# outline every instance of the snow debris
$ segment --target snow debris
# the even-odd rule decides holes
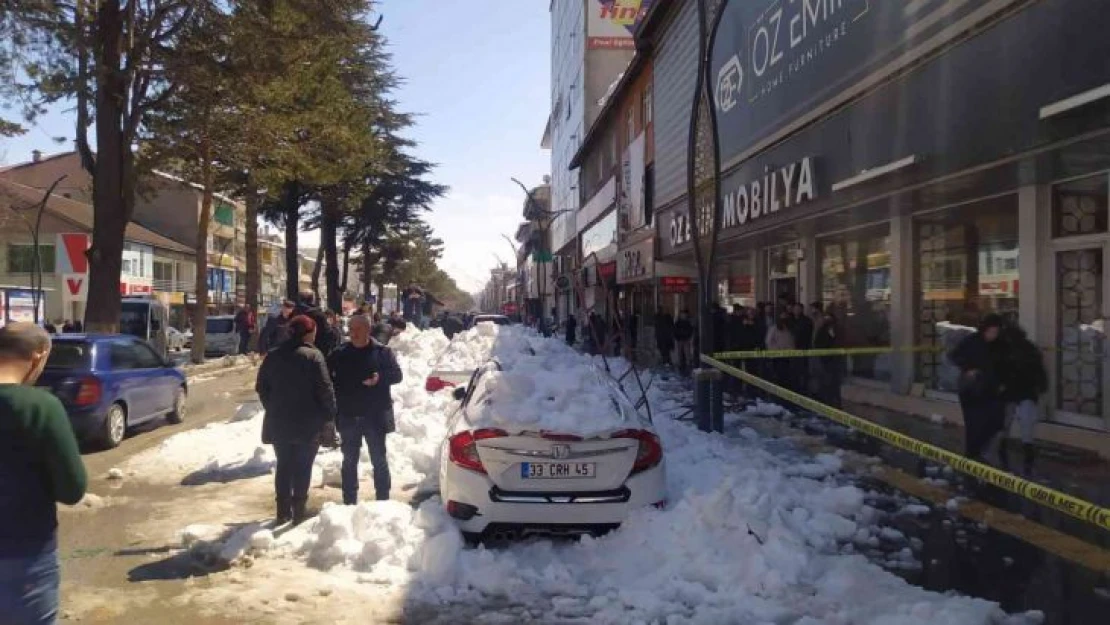
[[[245,421],[249,421],[262,416],[263,409],[260,401],[251,401],[238,406],[235,414],[229,422],[235,423]]]
[[[74,508],[91,509],[97,509],[105,507],[108,503],[108,499],[90,492],[87,492],[79,502],[73,506]]]
[[[931,512],[931,508],[928,506],[920,504],[906,504],[899,512],[899,514],[917,516],[922,516],[927,515]]]
[[[1035,614],[1008,616],[993,602],[916,588],[868,559],[877,557],[890,569],[915,570],[921,567],[914,554],[917,545],[895,528],[877,526],[887,514],[846,476],[838,455],[791,456],[753,432],[730,437],[704,433],[660,414],[662,409],[683,404],[684,390],[663,379],[649,389],[667,464],[668,507],[635,511],[620,528],[606,536],[569,542],[534,540],[499,549],[468,549],[437,496],[415,508],[397,501],[366,502],[353,506],[326,504],[317,518],[276,536],[257,524],[241,527],[221,542],[220,555],[227,563],[257,557],[293,560],[352,583],[404,589],[407,599],[449,607],[510,600],[515,604],[546,607],[532,616],[601,624],[654,623],[681,625],[696,623],[896,623],[900,625],[1016,625],[1036,622]],[[505,427],[596,430],[597,411],[578,407],[602,402],[600,394],[580,397],[595,385],[593,360],[520,327],[483,325],[447,341],[439,331],[408,330],[391,341],[407,379],[393,389],[398,431],[389,438],[389,460],[396,484],[421,484],[436,478],[438,448],[445,435],[445,417],[455,405],[449,393],[426,393],[422,383],[433,369],[466,371],[493,355],[505,369],[484,388],[492,400],[480,419]],[[220,470],[255,459],[261,419],[255,417],[171,437],[153,455],[159,465],[191,472],[201,468]],[[319,482],[334,483],[339,455],[330,451],[317,457]],[[507,415],[501,405],[510,402],[544,405],[522,415]],[[183,531],[183,543],[204,541],[209,529],[193,526]],[[748,413],[771,415],[786,412],[774,404],[757,403]],[[285,601],[306,601],[300,594],[288,593]],[[611,358],[615,372],[628,365]]]
[[[930,421],[935,424],[945,424],[945,418],[941,415],[936,413],[932,413],[929,417]]]
[[[124,477],[124,473],[121,469],[117,468],[110,468],[107,473],[107,478],[111,480],[122,480]]]

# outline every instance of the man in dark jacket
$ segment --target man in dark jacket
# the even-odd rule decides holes
[[[1003,321],[999,315],[991,313],[985,316],[981,322],[978,331],[965,337],[949,355],[950,360],[960,369],[959,390],[959,399],[965,423],[965,454],[968,458],[981,461],[984,449],[995,435],[1004,427],[1005,407],[1002,398],[1003,383],[999,375],[999,363],[1004,356],[1001,344],[998,340]]]
[[[671,356],[674,349],[674,320],[671,314],[660,308],[655,315],[654,326],[655,337],[657,350],[659,351],[660,365],[665,366],[671,366]]]
[[[691,320],[689,311],[684,309],[680,314],[674,325],[674,337],[678,351],[678,366],[681,373],[686,374],[690,368],[696,366],[695,356],[693,342],[696,328]]]
[[[577,338],[576,334],[577,330],[577,320],[575,314],[569,314],[565,324],[565,338],[567,345],[572,346],[576,343]]]
[[[264,354],[282,344],[289,337],[288,324],[295,307],[293,301],[283,299],[278,314],[269,316],[259,336],[258,352]]]
[[[807,350],[812,348],[814,335],[814,321],[806,315],[805,306],[800,303],[794,303],[791,307],[794,318],[791,328],[794,336],[795,348],[801,350]],[[810,373],[811,359],[807,357],[794,358],[794,374],[796,387],[800,393],[808,395],[810,391]]]
[[[1011,419],[1017,417],[1023,448],[1023,469],[1026,475],[1031,474],[1035,457],[1035,447],[1033,443],[1033,430],[1038,417],[1038,400],[1048,389],[1048,377],[1041,351],[1027,336],[1024,330],[1015,323],[1008,323],[1002,330],[1000,338],[1005,355],[1000,367],[1000,377],[1003,387],[1003,398],[1008,404],[1006,424],[1003,429],[999,446],[999,457],[1003,467],[1008,466],[1007,441]]]
[[[315,346],[326,357],[343,342],[340,334],[331,323],[326,314],[317,304],[315,296],[311,291],[302,291],[299,297],[300,301],[294,311],[294,316],[304,315],[312,319],[316,325],[316,337]]]
[[[356,505],[359,487],[358,466],[362,443],[365,438],[372,466],[376,500],[388,500],[391,486],[385,437],[396,429],[390,387],[401,382],[403,375],[392,349],[371,338],[371,323],[365,316],[355,316],[350,319],[350,341],[331,354],[328,363],[336,391],[339,418],[338,426],[342,441],[342,485],[344,504]]]
[[[250,340],[256,328],[256,318],[254,310],[248,306],[243,306],[238,312],[234,319],[234,323],[235,329],[239,337],[239,354],[247,354]]]
[[[442,324],[442,330],[447,338],[451,339],[456,335],[462,332],[464,328],[463,323],[459,316],[448,313],[443,319]]]
[[[277,463],[274,475],[277,521],[280,525],[290,520],[298,524],[307,518],[307,501],[313,465],[321,440],[333,441],[335,437],[336,401],[333,386],[324,356],[313,346],[318,328],[311,318],[299,314],[289,321],[290,338],[264,358],[257,377],[256,390],[265,411],[262,430],[262,443],[273,445]]]

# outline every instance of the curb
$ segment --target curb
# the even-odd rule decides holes
[[[205,375],[216,373],[225,372],[229,373],[255,367],[256,363],[245,363],[222,366],[215,366],[200,368],[196,368],[182,369],[187,379],[191,379]]]

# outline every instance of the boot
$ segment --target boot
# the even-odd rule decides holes
[[[292,498],[292,521],[294,525],[299,525],[305,521],[308,517],[307,508],[307,497]]]
[[[1025,476],[1028,477],[1032,475],[1033,467],[1035,459],[1036,451],[1035,445],[1031,443],[1023,443],[1023,456],[1024,454],[1023,467]]]
[[[276,508],[275,525],[282,525],[289,522],[293,518],[292,505],[290,500],[286,498],[276,498]]]

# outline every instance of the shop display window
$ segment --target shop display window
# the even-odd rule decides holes
[[[1013,194],[1003,197],[926,214],[914,220],[915,258],[915,284],[918,345],[938,349],[917,353],[916,379],[928,389],[949,392],[958,391],[958,369],[947,359],[947,353],[963,338],[974,331],[981,319],[989,313],[997,313],[1012,321],[1017,321],[1019,295],[1017,198]]]
[[[841,330],[841,347],[878,347],[891,345],[890,319],[891,301],[890,227],[888,223],[819,238],[817,242],[820,299],[827,310],[833,313]],[[848,359],[849,373],[854,376],[884,381],[890,381],[892,369],[892,355],[853,356]]]

